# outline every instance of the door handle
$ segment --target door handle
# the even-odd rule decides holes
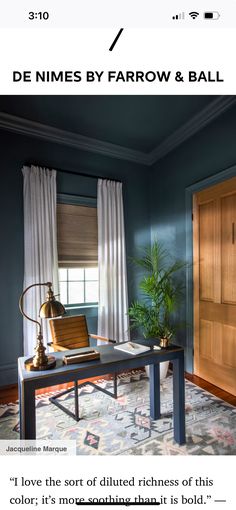
[[[232,222],[232,244],[235,244],[235,224],[236,223]]]

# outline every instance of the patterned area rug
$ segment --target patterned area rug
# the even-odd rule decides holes
[[[215,397],[186,380],[186,430],[187,440],[186,445],[180,446],[173,441],[172,402],[172,375],[168,376],[162,383],[161,390],[161,406],[162,418],[157,421],[150,420],[149,409],[149,383],[145,372],[134,372],[119,376],[117,401],[87,385],[80,390],[80,411],[81,421],[77,423],[48,401],[50,395],[40,396],[36,401],[37,439],[76,439],[78,455],[219,455],[231,455],[236,454],[236,408]],[[19,439],[18,404],[0,405],[0,439]],[[67,407],[73,411],[74,395],[71,393],[61,399]],[[112,382],[102,380],[100,384],[108,389],[112,389]]]

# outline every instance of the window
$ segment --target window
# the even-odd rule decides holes
[[[98,301],[98,267],[92,268],[59,268],[60,299],[62,303],[66,305],[70,304],[89,303],[94,303]]]
[[[88,206],[64,203],[57,204],[57,228],[58,250],[59,274],[60,296],[61,302],[66,305],[72,305],[98,302],[98,251],[97,228],[97,208]]]

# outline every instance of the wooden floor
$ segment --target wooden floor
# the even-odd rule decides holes
[[[208,382],[195,375],[186,373],[185,375],[186,379],[190,381],[221,399],[227,402],[236,407],[236,396],[233,395]]]
[[[236,397],[204,380],[197,376],[190,374],[186,373],[186,379],[190,381],[221,399],[227,402],[236,407]],[[11,402],[15,402],[18,398],[17,389],[17,385],[11,385],[13,386],[8,386],[0,388],[0,404],[6,404]],[[51,391],[59,391],[67,388],[73,386],[70,384],[64,384],[59,386],[55,386],[52,388],[44,388],[36,392],[38,395],[47,393]],[[95,378],[89,380],[97,380]]]

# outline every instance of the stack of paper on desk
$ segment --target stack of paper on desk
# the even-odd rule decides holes
[[[125,342],[127,343],[120,344],[114,346],[114,349],[120,350],[133,355],[137,355],[145,352],[150,350],[150,347],[136,343],[132,342]]]

